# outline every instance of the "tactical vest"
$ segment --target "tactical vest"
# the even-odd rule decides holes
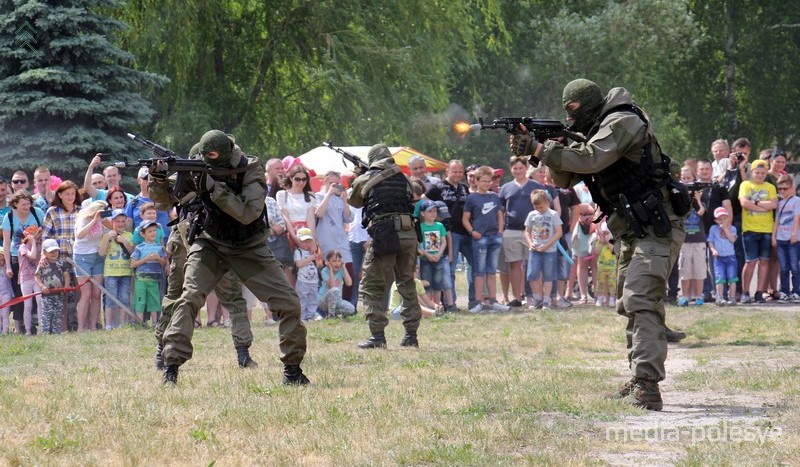
[[[372,220],[395,214],[412,214],[414,209],[413,206],[413,199],[410,192],[408,180],[403,173],[398,173],[376,184],[367,194],[365,199],[363,215],[362,226],[366,229]],[[380,173],[380,169],[370,169],[369,173],[374,174]]]
[[[669,169],[670,158],[662,153],[657,141],[653,138],[647,138],[636,161],[624,156],[600,172],[581,176],[602,214],[611,215],[614,211],[626,218],[630,228],[634,230],[637,236],[643,237],[645,233],[643,226],[652,225],[659,236],[666,236],[671,229],[668,216],[662,204],[669,192],[665,189],[671,180]],[[610,114],[616,112],[630,112],[636,114],[647,127],[649,123],[641,109],[633,105],[624,104],[613,108],[602,114],[587,134],[587,138],[591,138],[599,129],[601,122]]]
[[[619,195],[623,194],[629,201],[634,202],[643,200],[651,193],[666,185],[667,177],[662,159],[662,154],[658,145],[655,141],[648,140],[643,147],[638,161],[634,161],[626,157],[621,158],[600,172],[582,177],[589,188],[594,200],[605,214],[609,214],[616,208],[620,207]],[[609,114],[622,111],[634,113],[649,127],[649,123],[640,109],[633,105],[623,105],[612,108],[602,115],[588,133],[586,138],[590,138],[599,131],[600,124]]]
[[[205,192],[200,196],[206,211],[203,222],[203,231],[215,239],[228,242],[242,242],[248,240],[257,235],[265,233],[268,227],[266,205],[264,207],[260,216],[254,221],[244,226],[237,220],[223,211],[211,200],[209,192]],[[232,176],[227,176],[220,180],[214,179],[218,182],[225,183],[235,194],[241,194],[246,171]],[[246,166],[248,161],[246,156],[242,156],[238,168]]]

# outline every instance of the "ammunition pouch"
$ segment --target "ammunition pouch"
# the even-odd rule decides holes
[[[643,200],[638,200],[630,203],[625,196],[620,193],[621,207],[622,213],[629,227],[638,238],[644,238],[646,235],[646,226],[652,226],[654,234],[660,237],[664,237],[670,234],[672,228],[668,213],[663,202],[663,196],[660,190],[648,193]]]
[[[400,253],[402,249],[398,232],[414,228],[414,223],[410,215],[398,215],[387,216],[372,222],[367,229],[372,241],[373,253],[377,255],[387,255]]]

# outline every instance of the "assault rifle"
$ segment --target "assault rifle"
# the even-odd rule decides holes
[[[707,182],[695,181],[695,182],[684,184],[689,192],[692,193],[709,189],[715,186],[715,183]]]
[[[123,161],[112,164],[117,168],[138,167],[151,167],[160,161],[166,162],[168,174],[179,172],[196,172],[214,174],[215,169],[206,164],[202,159],[187,159],[178,157],[176,153],[170,149],[166,148],[151,141],[140,137],[139,134],[129,133],[126,135],[133,140],[149,148],[156,157],[148,159],[139,159],[134,162]]]
[[[491,124],[484,123],[481,117],[478,123],[469,125],[472,131],[487,129],[502,129],[511,134],[519,134],[523,132],[521,125],[541,143],[549,139],[560,137],[567,137],[575,141],[584,142],[587,140],[582,136],[569,130],[561,121],[550,119],[540,119],[532,117],[499,117],[494,119]]]
[[[326,147],[342,155],[343,159],[348,161],[355,166],[354,167],[353,171],[356,175],[360,175],[364,173],[368,170],[368,165],[363,162],[360,158],[340,148],[332,146],[332,141],[329,141],[321,143]]]

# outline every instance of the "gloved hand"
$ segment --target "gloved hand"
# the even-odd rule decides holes
[[[198,181],[198,189],[208,192],[212,191],[215,184],[215,180],[207,173],[203,173],[200,177]]]
[[[511,151],[517,156],[523,157],[533,155],[539,143],[534,137],[526,133],[524,134],[515,134],[510,137],[509,144]]]
[[[157,159],[148,167],[149,171],[149,175],[155,178],[160,179],[164,179],[167,177],[168,165],[165,161],[160,159]]]

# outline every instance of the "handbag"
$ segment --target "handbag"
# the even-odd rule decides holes
[[[277,260],[283,264],[288,264],[293,262],[293,257],[289,242],[288,236],[286,233],[274,236],[274,240],[268,240],[268,246]]]

